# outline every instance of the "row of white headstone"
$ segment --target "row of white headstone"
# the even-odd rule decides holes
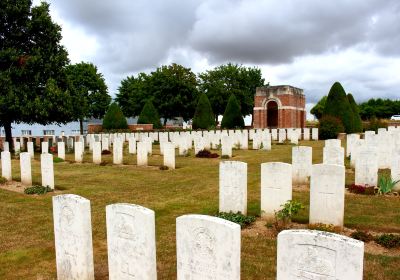
[[[341,235],[311,230],[287,230],[279,233],[277,241],[277,280],[300,279],[312,279],[361,280],[363,275],[364,243]],[[240,280],[241,244],[241,230],[239,225],[216,217],[201,215],[184,215],[176,218],[176,240],[177,280],[195,279]],[[155,214],[152,210],[133,204],[114,204],[106,206],[106,216],[108,259],[109,279],[114,280],[128,279],[157,280],[155,229]],[[53,197],[53,212],[56,256],[57,276],[59,280],[94,280],[94,267],[90,201],[80,196],[67,194]]]
[[[41,154],[40,159],[41,166],[42,186],[47,186],[54,190],[54,175],[53,154],[44,153],[46,154]],[[24,152],[19,154],[20,160],[20,167],[21,181],[22,185],[27,186],[32,186],[32,179],[31,154],[27,152]],[[2,151],[1,154],[1,161],[2,175],[6,180],[11,181],[12,179],[12,166],[11,155],[9,151]]]
[[[310,224],[330,224],[339,227],[343,227],[345,199],[345,167],[342,165],[328,164],[314,164],[311,169],[310,196],[310,205],[309,220]],[[261,212],[263,216],[269,217],[273,217],[276,211],[281,210],[283,204],[292,199],[292,169],[293,165],[287,163],[277,162],[261,163]],[[247,214],[247,163],[236,161],[224,161],[220,162],[219,173],[219,212],[229,212]]]

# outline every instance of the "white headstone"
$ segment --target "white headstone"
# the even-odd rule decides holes
[[[41,143],[42,147],[41,148],[42,154],[44,153],[48,153],[49,149],[49,143],[47,142],[43,142]]]
[[[310,188],[310,209],[309,220],[310,224],[316,224],[320,223],[325,224],[331,224],[339,227],[343,227],[344,211],[345,187],[345,166],[322,164],[317,164],[312,166],[312,170]]]
[[[98,142],[96,141],[92,143],[92,153],[93,163],[98,164],[100,164],[102,160],[102,153],[101,146],[101,142]]]
[[[221,156],[225,156],[232,157],[232,146],[233,146],[231,137],[229,136],[223,136],[221,140],[221,146],[222,150],[221,152]]]
[[[109,139],[107,138],[103,138],[102,141],[102,151],[106,150],[109,151]]]
[[[54,227],[56,255],[57,275],[57,280],[69,280],[73,279],[88,280],[94,280],[93,250],[92,245],[91,213],[90,208],[90,201],[82,197],[71,194],[53,196],[53,211]]]
[[[276,129],[271,129],[271,133],[272,139],[273,141],[277,141],[278,139],[278,130]]]
[[[177,218],[176,223],[177,265],[177,280],[196,279],[200,280],[211,279],[220,280],[224,279],[229,280],[240,280],[240,268],[241,234],[239,225],[220,218],[201,215],[185,215]]]
[[[362,185],[377,186],[378,182],[378,156],[376,151],[368,149],[362,148],[357,154],[355,166],[355,185]]]
[[[341,140],[339,139],[327,139],[329,140],[325,140],[325,147],[341,147]]]
[[[138,142],[137,145],[137,165],[140,166],[147,166],[148,164],[148,152],[147,143],[143,142]]]
[[[243,162],[235,161],[221,161],[219,169],[219,212],[231,212],[235,213],[240,212],[244,215],[248,214],[247,213],[247,163]]]
[[[1,152],[1,161],[2,173],[2,177],[3,177],[9,181],[12,180],[12,170],[11,159],[11,155],[9,151],[5,151]]]
[[[398,149],[393,152],[393,153],[391,165],[391,174],[392,180],[397,181],[399,181],[399,182],[397,182],[393,190],[400,192],[400,149]]]
[[[292,200],[292,167],[289,163],[275,162],[271,162],[267,163],[261,163],[261,215],[269,217],[274,217],[275,211],[279,211],[282,207],[280,206],[284,204],[289,200]]]
[[[3,151],[9,151],[9,143],[7,142],[3,142]]]
[[[312,140],[318,140],[318,128],[312,128]]]
[[[344,148],[335,146],[330,146],[328,147],[324,147],[323,150],[323,163],[326,164],[331,164],[344,165]]]
[[[34,158],[34,147],[33,142],[30,142],[30,140],[27,144],[27,150],[31,157],[32,158]]]
[[[278,141],[279,143],[283,143],[286,139],[286,130],[284,129],[279,129],[278,134]]]
[[[340,235],[331,233],[311,230],[286,230],[278,233],[277,246],[277,280],[305,279],[324,280],[363,280],[363,275],[364,242],[363,242]]]
[[[306,141],[310,140],[310,129],[308,128],[303,128],[303,140],[307,140]]]
[[[53,155],[48,153],[43,153],[45,154],[41,154],[40,159],[41,157],[41,170],[42,182],[42,186],[48,186],[52,189],[54,189],[54,172],[53,159]]]
[[[84,149],[83,142],[78,141],[76,142],[75,143],[75,162],[80,163],[84,162],[83,161],[83,153]]]
[[[135,138],[131,138],[133,137],[129,138],[128,142],[128,146],[129,154],[136,154],[136,142]]]
[[[15,153],[20,153],[21,149],[21,144],[22,143],[15,141],[14,149]]]
[[[171,169],[175,169],[175,147],[172,143],[168,142],[166,143],[164,143],[164,166],[166,166]]]
[[[113,144],[113,164],[119,164],[117,165],[123,164],[123,143],[121,139],[115,139],[114,143]]]
[[[292,178],[294,183],[299,184],[306,184],[308,183],[308,179],[311,174],[312,160],[312,147],[304,146],[299,146],[297,147],[293,147],[292,150]]]
[[[58,142],[57,145],[58,157],[65,160],[65,142]]]
[[[131,279],[152,280],[157,280],[156,259],[155,228],[155,216],[154,211],[137,205],[120,203],[106,206],[107,234],[108,257],[109,271],[109,280]]]
[[[32,184],[31,164],[31,158],[29,153],[25,152],[21,153],[20,154],[20,161],[21,179],[21,183],[26,186],[31,186]]]

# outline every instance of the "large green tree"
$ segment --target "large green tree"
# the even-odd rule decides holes
[[[139,116],[137,123],[140,124],[153,124],[153,128],[159,129],[163,127],[162,126],[159,115],[151,100],[148,100],[145,104]]]
[[[356,103],[352,94],[348,92],[347,97],[349,102],[352,110],[353,112],[353,122],[354,132],[361,132],[363,131],[363,127],[361,118],[359,113],[359,109]]]
[[[218,116],[223,114],[227,105],[230,95],[233,93],[241,104],[241,114],[244,116],[253,114],[254,98],[256,87],[264,86],[265,81],[262,77],[261,69],[254,67],[247,67],[237,64],[227,63],[229,64],[219,66],[213,69],[200,74],[199,75],[200,80],[199,85],[200,91],[206,93],[210,101],[216,120]]]
[[[136,76],[130,76],[125,79],[123,79],[116,95],[115,101],[119,104],[125,116],[130,117],[138,116],[139,115],[147,100],[152,97],[152,93],[148,90],[148,80],[149,76],[144,73],[140,73]]]
[[[310,111],[310,113],[314,115],[318,120],[321,119],[323,114],[324,110],[326,104],[327,96],[323,96],[319,101]]]
[[[68,62],[68,54],[64,47],[60,45],[61,35],[61,27],[53,22],[49,13],[49,4],[42,2],[39,6],[33,7],[31,0],[0,0],[0,125],[4,126],[7,141],[12,145],[12,139],[11,124],[21,122],[46,124],[54,122],[59,123],[64,123],[71,120],[72,103],[67,88],[67,82],[64,67]]]
[[[193,119],[192,128],[195,129],[209,129],[213,127],[215,127],[215,123],[214,114],[212,110],[211,105],[206,94],[204,93],[200,93],[199,99],[195,112]]]
[[[102,118],[104,115],[111,101],[111,97],[107,94],[107,88],[102,74],[97,72],[97,67],[91,63],[80,62],[80,63],[66,66],[66,71],[68,79],[68,86],[75,105],[73,113],[74,114],[74,118],[80,122],[80,129],[82,135],[83,133],[83,120],[87,118]]]
[[[238,128],[244,128],[244,120],[241,111],[240,105],[234,94],[230,94],[232,95],[230,96],[225,110],[223,116],[221,123],[221,128],[231,129]]]
[[[369,99],[368,101],[364,102],[359,105],[360,115],[363,120],[369,120],[375,118],[381,119],[382,118],[389,118],[393,115],[400,114],[400,100],[396,100],[384,99],[379,98],[377,99]]]
[[[127,129],[128,127],[127,121],[121,109],[118,105],[117,103],[113,102],[108,108],[108,109],[103,119],[103,121],[102,128],[106,130],[110,130]]]

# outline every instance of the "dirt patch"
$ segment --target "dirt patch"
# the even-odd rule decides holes
[[[2,184],[0,185],[0,189],[2,189],[14,192],[19,193],[25,194],[23,190],[29,186],[24,186],[20,183],[22,182],[14,181],[9,181],[4,184]],[[63,192],[59,190],[53,190],[55,191],[49,193],[54,194],[59,194]],[[32,195],[36,195],[38,194],[34,194]],[[32,196],[31,194],[30,196]]]

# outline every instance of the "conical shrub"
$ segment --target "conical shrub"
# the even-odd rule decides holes
[[[111,130],[112,129],[127,129],[128,127],[127,121],[121,109],[118,105],[118,104],[114,102],[109,107],[103,119],[103,129]]]
[[[153,124],[153,128],[159,129],[163,127],[160,120],[159,115],[151,100],[148,100],[145,104],[139,116],[137,124]]]
[[[242,116],[241,111],[240,105],[236,98],[234,94],[231,94],[226,107],[221,124],[221,128],[233,129],[234,128],[243,128],[244,126],[244,120]]]
[[[350,92],[347,96],[349,102],[352,110],[353,112],[353,120],[354,132],[362,132],[363,130],[362,120],[361,119],[358,106],[355,101],[354,98]]]
[[[214,114],[212,110],[211,105],[207,96],[205,93],[201,93],[198,102],[193,119],[193,123],[192,124],[193,129],[209,129],[215,127],[215,121]]]

